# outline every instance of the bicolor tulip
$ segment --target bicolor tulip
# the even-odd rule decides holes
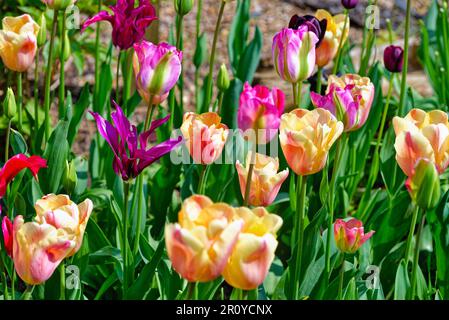
[[[0,32],[0,56],[5,66],[12,71],[20,72],[24,72],[31,66],[35,58],[37,47],[37,35],[39,31],[39,25],[34,21],[30,15],[26,14],[16,17],[6,17],[2,19],[3,28]]]
[[[316,47],[319,47],[325,35],[327,27],[327,19],[318,20],[315,16],[307,15],[303,16],[293,15],[289,23],[289,28],[293,29],[297,29],[304,25],[308,27],[308,30],[313,32],[317,36],[318,40]]]
[[[135,0],[118,0],[116,5],[110,7],[112,14],[106,11],[102,11],[88,20],[83,24],[82,31],[83,31],[89,26],[100,21],[108,21],[112,26],[112,41],[114,45],[122,50],[127,50],[137,43],[144,39],[146,29],[153,21],[157,19],[155,9],[149,0],[139,0],[139,5],[135,8]]]
[[[280,118],[284,111],[285,105],[285,95],[281,90],[274,88],[271,90],[265,86],[257,85],[253,88],[247,83],[245,83],[243,91],[240,96],[240,101],[238,111],[238,126],[242,131],[252,130],[255,135],[256,142],[259,144],[265,144],[272,140],[277,134],[280,123]]]
[[[183,122],[181,128],[188,150],[195,163],[206,165],[213,163],[221,154],[229,134],[229,130],[227,126],[221,123],[221,118],[217,113],[211,112],[204,113],[199,115],[192,112],[188,112],[184,114]]]
[[[387,47],[384,51],[384,64],[386,69],[393,73],[399,73],[402,71],[403,67],[403,60],[404,51],[401,47],[392,45]]]
[[[363,224],[362,222],[354,218],[349,219],[351,220],[345,221],[338,218],[334,224],[334,236],[337,247],[341,252],[346,253],[352,254],[356,252],[367,240],[371,238],[375,231],[371,231],[365,234]]]
[[[275,251],[277,247],[276,233],[282,227],[282,219],[278,216],[267,212],[265,208],[260,207],[252,210],[243,207],[236,210],[237,218],[241,219],[245,222],[243,228],[238,238],[237,243],[229,259],[223,272],[224,280],[234,287],[245,290],[251,290],[257,288],[265,279],[275,256]]]
[[[279,165],[279,159],[256,153],[254,167],[252,175],[249,199],[247,204],[254,206],[268,206],[274,201],[283,183],[288,176],[290,170],[286,169],[278,173]],[[245,196],[245,192],[250,163],[253,158],[251,152],[248,152],[245,168],[237,159],[236,166],[239,178],[240,188],[243,197]]]
[[[35,285],[42,283],[49,279],[62,260],[76,247],[76,243],[64,229],[60,228],[56,228],[52,225],[46,223],[40,224],[36,222],[29,222],[25,223],[23,217],[19,215],[15,219],[13,225],[13,235],[12,256],[14,263],[15,270],[21,279],[28,284]]]
[[[38,156],[34,156],[28,157],[23,154],[18,154],[9,159],[5,164],[0,170],[0,199],[4,196],[6,192],[8,184],[12,181],[17,174],[24,169],[28,168],[36,179],[38,173],[40,169],[48,167],[47,166],[46,160]]]
[[[167,43],[161,43],[157,45],[147,41],[143,41],[134,45],[135,53],[133,63],[134,72],[136,77],[136,86],[138,91],[141,96],[148,104],[151,96],[152,98],[151,104],[159,104],[167,98],[170,91],[177,82],[181,74],[183,53]]]
[[[218,203],[214,204],[208,197],[198,195],[194,195],[183,202],[182,208],[179,214],[179,222],[175,224],[170,224],[165,227],[165,238],[168,255],[172,263],[173,268],[184,278],[191,282],[205,282],[213,280],[221,274],[234,248],[243,225],[242,219],[235,219],[235,209],[228,205],[223,203]]]
[[[314,174],[322,170],[328,157],[328,153],[335,141],[339,138],[343,131],[343,123],[337,120],[329,111],[322,109],[317,109],[310,111],[303,109],[296,109],[291,112],[282,116],[280,128],[280,141],[283,152],[290,167],[297,175],[309,175]]]
[[[113,103],[116,109],[111,115],[114,125],[107,121],[97,113],[91,112],[97,123],[97,127],[100,133],[110,146],[114,154],[113,167],[114,171],[125,181],[135,178],[147,167],[172,150],[182,141],[182,137],[175,139],[170,139],[152,147],[148,148],[148,141],[150,137],[155,131],[159,127],[169,120],[170,116],[152,122],[149,130],[139,134],[136,127],[129,122],[122,110],[114,101]]]
[[[327,21],[326,31],[323,39],[320,45],[316,50],[316,64],[322,68],[328,65],[335,58],[337,54],[340,41],[344,44],[348,38],[350,26],[350,21],[347,19],[345,28],[345,22],[346,16],[343,14],[332,16],[328,11],[319,9],[315,14],[315,17],[319,20],[323,21],[323,19]]]
[[[38,200],[35,205],[36,215],[37,213],[36,220],[39,224],[49,224],[58,229],[64,229],[68,234],[68,235],[76,244],[72,251],[68,253],[68,257],[73,256],[78,251],[81,246],[88,221],[93,209],[93,204],[91,200],[87,199],[78,205],[71,201],[68,195],[58,195],[50,194]]]
[[[396,160],[406,176],[411,177],[415,175],[415,168],[420,159],[424,159],[434,164],[439,174],[443,173],[449,165],[449,129],[448,116],[445,112],[438,110],[434,110],[427,113],[419,109],[412,109],[404,118],[396,117],[392,120],[396,136],[395,144],[396,156]]]
[[[315,53],[315,49],[319,39],[313,31],[309,31],[308,25],[301,25],[298,29],[284,28],[274,36],[272,47],[272,55],[276,71],[282,79],[294,84],[305,80],[310,77],[314,70],[316,60]]]
[[[70,6],[74,4],[77,0],[42,0],[43,3],[47,5],[48,8],[55,10],[63,10]]]
[[[369,115],[374,98],[375,93],[375,89],[369,78],[351,74],[339,77],[332,75],[329,78],[327,91],[325,97],[311,91],[311,100],[315,107],[325,109],[329,111],[341,121],[344,123],[344,132],[349,132],[354,131],[362,127],[366,122]]]

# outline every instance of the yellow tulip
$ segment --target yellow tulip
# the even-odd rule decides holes
[[[289,113],[282,115],[280,129],[280,141],[283,152],[290,167],[297,175],[310,175],[319,172],[324,166],[328,157],[328,153],[334,143],[342,133],[344,126],[342,122],[337,120],[330,112],[324,109],[318,108],[311,111],[303,109],[296,109]]]
[[[39,25],[27,14],[16,17],[5,17],[3,20],[3,28],[0,32],[0,56],[8,69],[18,72],[23,72],[27,70],[33,62],[34,60],[37,48],[37,35],[39,31]]]
[[[252,210],[243,207],[236,210],[236,219],[241,219],[245,222],[234,249],[223,272],[224,279],[233,287],[245,290],[251,290],[257,288],[265,279],[275,256],[275,251],[277,247],[278,243],[276,239],[276,234],[282,225],[282,219],[278,216],[267,212],[265,208],[261,207]]]

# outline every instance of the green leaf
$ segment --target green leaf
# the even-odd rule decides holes
[[[11,128],[10,133],[10,144],[12,148],[13,152],[14,155],[19,154],[26,154],[28,150],[28,148],[25,140],[23,136],[17,131]]]
[[[82,119],[85,111],[91,103],[90,98],[91,97],[88,84],[86,84],[83,89],[77,102],[74,107],[74,111],[70,121],[70,123],[68,131],[68,135],[67,135],[70,147],[72,145],[75,139]]]
[[[259,65],[260,60],[261,56],[261,52],[263,43],[263,36],[259,28],[256,27],[254,38],[244,50],[240,58],[236,77],[240,79],[243,83],[246,82],[252,83],[255,73]]]
[[[405,300],[407,297],[407,292],[410,288],[410,282],[406,266],[405,260],[401,260],[396,273],[394,295],[394,299],[397,300]]]
[[[248,38],[249,30],[251,0],[239,0],[237,3],[236,13],[233,19],[229,34],[228,43],[228,51],[229,57],[234,74],[236,74],[238,69],[240,57],[245,47]]]

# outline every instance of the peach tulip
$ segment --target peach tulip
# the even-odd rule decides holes
[[[181,128],[182,133],[186,141],[187,148],[195,163],[207,165],[212,163],[221,155],[229,133],[228,127],[221,123],[221,118],[217,113],[209,112],[199,115],[192,112],[186,112],[183,121]]]
[[[213,280],[221,274],[237,241],[238,237],[243,225],[243,220],[234,220],[235,214],[235,209],[228,205],[223,203],[218,203],[214,204],[207,196],[195,195],[183,201],[182,209],[179,213],[179,222],[175,224],[170,224],[165,227],[165,235],[167,251],[173,267],[182,277],[191,282],[205,282]]]
[[[257,288],[265,279],[275,256],[275,251],[277,247],[278,243],[276,239],[276,234],[282,225],[282,219],[278,216],[267,212],[265,208],[261,207],[252,210],[243,207],[236,210],[237,217],[244,220],[244,225],[234,249],[223,272],[224,279],[233,287],[245,290],[251,290]]]
[[[37,35],[39,31],[39,25],[27,14],[16,17],[7,17],[3,18],[3,28],[0,32],[0,56],[8,69],[18,72],[24,72],[30,67],[34,60],[37,49]]]
[[[328,157],[328,153],[334,143],[343,132],[343,123],[339,121],[328,111],[324,109],[319,108],[311,111],[303,109],[296,109],[289,113],[282,116],[280,130],[280,141],[283,152],[290,167],[298,175],[310,175],[319,172],[324,166]]]
[[[93,209],[93,204],[91,200],[87,199],[85,201],[78,205],[71,201],[68,195],[58,195],[50,194],[37,201],[35,205],[36,215],[36,222],[42,224],[46,223],[51,225],[58,229],[64,229],[72,238],[76,245],[68,255],[68,257],[73,256],[79,249],[82,243],[84,234],[88,221]]]
[[[288,176],[290,170],[286,169],[278,173],[279,165],[279,159],[256,153],[253,173],[251,181],[250,194],[248,204],[254,206],[268,206],[274,201],[283,183]],[[246,185],[249,168],[252,158],[252,154],[250,151],[247,156],[245,168],[237,159],[236,166],[239,178],[240,187],[243,198],[245,195]]]
[[[336,243],[338,249],[343,252],[351,254],[356,252],[374,233],[374,231],[371,231],[365,234],[364,230],[363,223],[357,219],[351,218],[350,220],[346,221],[339,219],[337,219],[334,225],[334,236]]]

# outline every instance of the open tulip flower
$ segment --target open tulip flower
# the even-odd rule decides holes
[[[240,102],[238,112],[238,125],[240,129],[244,131],[249,130],[254,130],[258,144],[265,144],[272,140],[275,136],[277,134],[280,123],[280,118],[284,111],[285,105],[285,96],[283,92],[276,88],[270,89],[263,86],[257,85],[253,88],[247,83],[245,83],[243,92],[240,97]]]
[[[319,41],[318,37],[313,31],[309,31],[308,25],[303,25],[296,29],[284,28],[274,36],[272,47],[272,55],[276,71],[283,80],[295,84],[308,79],[312,74],[314,70],[316,60],[315,53],[316,46]]]
[[[73,256],[79,249],[82,243],[84,234],[88,221],[93,209],[93,204],[91,200],[87,199],[78,205],[71,201],[67,195],[58,195],[50,194],[37,201],[35,205],[36,215],[37,213],[36,220],[39,224],[49,224],[58,229],[64,229],[75,243],[76,245],[71,252],[68,253],[68,257]]]
[[[337,54],[340,41],[344,44],[349,36],[350,23],[348,18],[347,20],[345,29],[345,14],[340,14],[333,17],[328,11],[320,9],[315,13],[315,17],[319,20],[323,21],[323,19],[327,21],[326,31],[323,39],[320,45],[316,50],[316,64],[320,67],[325,67],[335,58]]]
[[[114,45],[122,50],[126,50],[132,47],[136,43],[140,42],[144,38],[146,28],[157,18],[155,14],[156,12],[153,6],[149,0],[139,0],[139,5],[135,8],[135,0],[118,0],[116,5],[110,7],[113,14],[112,15],[106,11],[102,11],[88,20],[83,24],[82,31],[83,31],[89,26],[100,21],[106,21],[110,23],[113,29],[112,34],[112,40]]]
[[[265,279],[267,275],[274,258],[277,246],[276,233],[281,228],[283,221],[279,216],[267,212],[265,208],[260,207],[253,210],[244,207],[236,209],[236,216],[244,221],[244,225],[234,249],[223,272],[224,280],[234,287],[245,290],[251,290],[257,288]]]
[[[186,145],[193,160],[198,164],[208,165],[214,162],[221,154],[228,137],[229,131],[228,127],[221,123],[221,118],[217,113],[209,112],[199,115],[192,112],[186,112],[183,121],[181,128],[182,133],[186,142]]]
[[[165,236],[167,251],[173,267],[182,277],[191,282],[199,281],[204,282],[213,280],[219,276],[223,271],[235,245],[243,225],[242,219],[235,219],[235,209],[228,205],[223,203],[214,203],[207,197],[198,195],[194,195],[183,202],[182,208],[179,214],[179,222],[175,224],[170,224],[165,227]]]
[[[131,125],[120,107],[114,102],[116,109],[111,115],[114,125],[107,121],[97,113],[91,112],[96,121],[99,132],[108,143],[114,153],[113,167],[115,172],[122,177],[124,181],[135,178],[147,167],[172,150],[181,142],[182,138],[174,139],[170,139],[155,146],[148,148],[148,141],[150,137],[155,131],[159,127],[168,121],[170,116],[164,118],[159,120],[153,121],[149,130],[139,135],[136,126]]]
[[[396,135],[395,147],[396,151],[396,160],[406,176],[411,177],[414,175],[415,168],[419,160],[424,159],[435,164],[439,174],[443,173],[449,165],[449,128],[448,117],[445,112],[438,110],[434,110],[427,113],[419,109],[412,109],[404,118],[396,117],[393,120],[393,124]]]
[[[135,53],[133,63],[134,72],[136,77],[136,85],[139,93],[146,103],[159,104],[166,99],[170,91],[177,82],[181,74],[183,53],[167,43],[161,43],[157,45],[147,41],[134,44]]]
[[[335,240],[337,247],[341,252],[346,253],[352,254],[356,252],[367,240],[371,238],[375,231],[371,231],[365,234],[364,230],[363,223],[357,219],[351,218],[350,220],[346,221],[339,219],[337,219],[334,225],[334,234]]]
[[[322,109],[317,109],[310,111],[303,109],[296,109],[291,112],[282,116],[280,128],[280,141],[283,152],[290,167],[297,175],[310,175],[318,172],[323,169],[327,159],[329,151],[334,143],[343,132],[343,123],[337,120],[329,111]]]
[[[306,25],[309,31],[314,32],[318,39],[316,47],[319,47],[325,35],[327,27],[327,20],[325,19],[320,20],[313,16],[309,15],[302,16],[294,15],[291,19],[289,23],[289,28],[293,29],[297,29],[304,25]]]
[[[251,181],[250,194],[248,204],[254,206],[268,206],[274,201],[283,183],[288,176],[290,170],[286,169],[278,173],[279,165],[279,158],[273,158],[257,153],[255,157],[255,163]],[[246,167],[244,167],[237,159],[236,166],[239,177],[240,188],[243,198],[245,195],[245,190],[247,182],[249,169],[249,165],[252,159],[252,153],[249,151],[246,161]]]
[[[311,91],[311,99],[315,107],[325,109],[329,111],[341,121],[343,122],[345,127],[344,131],[348,132],[356,130],[362,127],[366,122],[368,118],[374,98],[375,93],[375,89],[369,78],[351,74],[340,77],[332,76],[329,77],[329,83],[325,97]]]
[[[3,24],[3,28],[0,32],[0,57],[7,68],[13,71],[20,72],[26,71],[34,61],[37,49],[37,35],[39,31],[39,25],[34,21],[30,15],[26,14],[16,17],[5,17],[2,22]]]

